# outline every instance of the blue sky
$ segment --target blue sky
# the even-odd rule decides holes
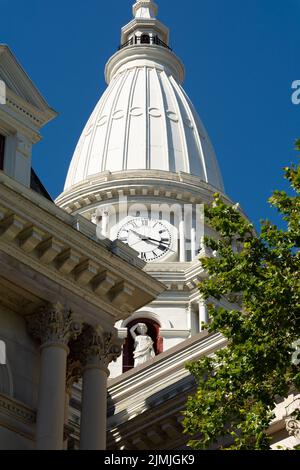
[[[171,28],[171,46],[185,64],[187,73],[185,87],[206,126],[216,151],[228,194],[234,201],[239,201],[250,218],[257,224],[260,218],[278,219],[274,210],[270,210],[266,201],[274,188],[285,187],[282,178],[282,167],[297,159],[294,149],[294,140],[300,136],[300,106],[293,105],[291,99],[291,85],[294,80],[300,80],[300,44],[299,40],[300,0],[193,0],[185,1],[157,0],[160,8],[159,18]],[[119,46],[120,28],[131,19],[132,0],[118,0],[111,2],[100,0],[0,0],[1,33],[0,42],[8,44],[50,105],[59,112],[59,117],[42,129],[43,141],[35,146],[33,160],[35,169],[52,196],[56,197],[62,190],[69,163],[81,131],[97,101],[105,88],[104,67],[107,60]]]

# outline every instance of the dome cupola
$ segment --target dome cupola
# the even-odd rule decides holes
[[[121,48],[131,45],[160,45],[164,47],[169,48],[168,44],[169,40],[169,29],[159,21],[156,18],[158,11],[157,5],[150,0],[143,0],[141,1],[137,1],[133,6],[133,15],[134,17],[132,21],[122,28],[121,41]]]
[[[180,59],[174,54],[169,45],[169,29],[157,19],[158,7],[152,0],[140,0],[133,5],[133,19],[122,28],[120,49],[109,59],[105,69],[105,76],[108,86],[97,104],[82,133],[71,162],[65,186],[65,192],[78,184],[83,185],[85,181],[89,184],[102,173],[126,172],[133,170],[159,170],[174,174],[183,173],[194,175],[217,190],[223,191],[223,185],[215,154],[208,135],[190,100],[182,87],[185,74],[184,67]]]

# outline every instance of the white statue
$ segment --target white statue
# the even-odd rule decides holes
[[[148,330],[146,324],[142,323],[138,323],[131,328],[130,332],[134,340],[134,367],[138,366],[146,362],[155,356],[153,345],[154,344],[152,339],[147,333]],[[135,333],[136,329],[139,334],[138,335]]]

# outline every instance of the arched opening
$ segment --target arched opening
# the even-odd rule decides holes
[[[141,44],[150,44],[150,36],[147,34],[143,34],[141,37],[141,41],[140,39]]]
[[[163,352],[163,339],[160,335],[160,325],[155,321],[151,319],[147,318],[136,318],[126,325],[128,331],[128,335],[125,341],[123,348],[123,373],[133,368],[134,366],[134,359],[133,355],[134,349],[134,341],[130,333],[130,328],[138,323],[145,323],[148,329],[147,334],[152,338],[154,345],[154,350],[156,355],[157,355]]]

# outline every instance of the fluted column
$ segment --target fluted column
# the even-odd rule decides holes
[[[121,352],[121,341],[110,333],[107,333],[88,326],[83,332],[78,340],[76,348],[80,353],[83,368],[82,377],[83,382],[82,389],[82,403],[81,416],[80,439],[80,449],[85,450],[105,450],[106,446],[107,416],[107,379],[109,374],[108,367],[110,362],[117,359]]]
[[[61,450],[63,446],[66,382],[66,368],[68,351],[68,342],[72,335],[78,334],[80,327],[78,323],[74,322],[70,312],[65,310],[61,304],[49,305],[30,318],[28,322],[28,326],[30,333],[41,341],[41,360],[38,404],[36,430],[36,448],[42,450]]]

